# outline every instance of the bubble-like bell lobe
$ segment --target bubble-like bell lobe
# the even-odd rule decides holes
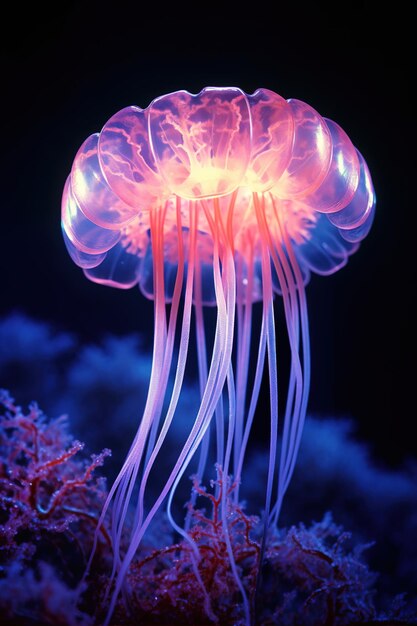
[[[140,271],[141,260],[136,254],[129,254],[121,243],[117,243],[108,253],[101,264],[93,268],[87,268],[83,270],[87,277],[94,282],[122,289],[129,289],[138,283]]]
[[[318,216],[314,231],[314,236],[307,237],[297,248],[297,255],[310,270],[322,275],[328,275],[334,273],[347,263],[348,256],[354,252],[357,247],[347,246],[339,231],[335,226],[331,224],[326,215],[322,214]]]
[[[359,160],[356,150],[345,131],[337,124],[331,120],[325,119],[326,123],[330,132],[332,143],[332,156],[329,168],[326,175],[321,183],[314,192],[306,196],[303,200],[317,211],[325,213],[330,213],[339,211],[348,205],[351,200],[358,186],[360,169]]]
[[[260,192],[269,190],[279,181],[290,160],[293,146],[294,134],[294,120],[290,106],[286,100],[277,94],[267,89],[259,89],[253,94],[247,96],[250,107],[252,130],[252,143],[251,158],[246,175],[245,184],[255,191]]]
[[[136,212],[111,190],[104,177],[98,158],[98,134],[93,134],[83,143],[74,160],[71,173],[71,185],[74,196],[84,215],[94,223],[104,228],[117,230],[134,218]]]
[[[61,217],[62,225],[67,236],[70,241],[79,251],[89,254],[100,254],[108,251],[119,241],[121,236],[120,231],[106,229],[99,226],[87,218],[80,207],[72,192],[71,181],[70,175],[65,184],[62,201]]]
[[[343,210],[327,215],[330,222],[339,228],[345,230],[355,230],[362,226],[367,221],[371,214],[375,205],[376,200],[371,178],[367,165],[362,155],[357,150],[360,166],[360,173],[358,186],[349,204]]]
[[[251,134],[249,105],[245,94],[238,88],[206,88],[197,95],[192,95],[185,91],[180,91],[160,97],[150,105],[149,124],[152,147],[158,168],[171,192],[183,197],[192,199],[223,195],[233,192],[241,183],[246,172],[251,153]]]
[[[324,119],[309,105],[296,99],[290,99],[288,103],[294,122],[294,141],[292,147],[290,161],[277,188],[277,194],[284,198],[300,198],[314,192],[322,183],[329,169],[332,156],[332,140],[330,131]]]
[[[69,255],[76,265],[82,268],[92,268],[97,266],[104,260],[106,256],[106,252],[99,254],[88,254],[79,250],[71,241],[67,235],[63,224],[61,224],[61,228],[64,241],[67,250]]]
[[[112,190],[128,205],[134,209],[144,211],[148,210],[153,206],[160,204],[168,193],[164,181],[159,173],[151,147],[148,129],[148,110],[143,110],[135,106],[130,106],[123,109],[110,118],[101,131],[99,141],[99,158],[102,170]]]
[[[364,222],[358,226],[349,230],[345,229],[340,229],[340,234],[346,242],[354,243],[362,241],[369,233],[373,223],[375,215],[376,200],[374,194],[374,199],[371,206],[366,218]]]

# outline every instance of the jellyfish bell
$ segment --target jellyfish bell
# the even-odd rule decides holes
[[[305,286],[311,273],[330,274],[342,267],[371,228],[375,210],[375,195],[367,165],[342,128],[302,101],[288,100],[263,88],[250,95],[237,88],[208,87],[195,95],[182,90],[156,98],[145,110],[134,106],[120,110],[106,123],[100,133],[89,137],[78,151],[63,193],[62,228],[69,255],[91,281],[121,288],[138,285],[145,296],[154,300],[154,334],[153,363],[147,399],[134,441],[105,504],[100,522],[114,500],[112,539],[114,554],[114,589],[107,619],[108,623],[129,566],[150,523],[165,501],[172,526],[190,540],[186,525],[175,522],[171,507],[178,484],[199,451],[197,473],[200,479],[208,470],[211,451],[210,434],[215,434],[215,460],[225,476],[232,474],[237,486],[244,475],[244,465],[265,365],[270,379],[268,479],[265,488],[265,533],[269,523],[276,523],[295,466],[306,413],[310,381],[310,354]],[[190,366],[188,355],[192,322],[195,326],[200,393],[200,404],[169,471],[162,481],[157,499],[145,503],[148,482],[169,433],[175,426],[185,373]],[[283,304],[291,360],[285,409],[280,416],[278,408],[277,359],[274,305],[278,293]],[[121,539],[136,482],[138,486],[135,521],[126,552],[121,552]],[[248,599],[228,544],[230,565],[242,598],[246,621],[250,623]],[[215,330],[208,339],[204,315],[205,306],[215,307],[216,318]],[[258,326],[252,313],[256,301],[263,311]],[[223,525],[227,537],[229,523],[224,512]],[[255,370],[249,370],[255,356]]]

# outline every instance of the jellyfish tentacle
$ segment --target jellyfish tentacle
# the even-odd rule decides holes
[[[166,344],[168,347],[163,356],[163,361],[162,374],[160,371],[159,383],[156,395],[156,403],[153,404],[151,418],[152,428],[158,421],[162,406],[160,396],[165,397],[168,374],[171,368],[173,342],[168,340]],[[154,274],[157,284],[159,275],[159,289],[156,285],[155,290],[157,294],[163,292],[163,273],[160,269]],[[180,265],[178,268],[175,293],[179,296],[179,292],[181,288],[183,270]],[[135,481],[137,475],[143,451],[143,448],[138,455],[137,461],[133,467],[132,474]],[[170,327],[175,328],[176,311],[175,310],[175,300],[172,308],[171,306]],[[125,498],[125,504],[129,503],[131,496],[131,489],[127,487],[127,497],[125,488],[121,498]],[[158,242],[158,234],[162,232],[161,227],[161,223],[157,223],[157,230],[155,234],[155,242]],[[136,517],[140,519],[142,514],[141,509],[141,502],[138,501]],[[119,531],[122,531],[124,523],[124,515],[115,525],[119,525]],[[115,510],[120,508],[116,505]],[[163,249],[163,245],[160,245],[161,249]]]
[[[216,442],[216,464],[223,467],[224,463],[224,424],[225,420],[224,415],[224,410],[223,391],[215,408]],[[218,203],[214,207],[215,218],[211,214],[211,205],[206,201],[202,199],[202,204],[207,221],[211,230],[212,237],[219,244],[223,240],[223,247],[226,243],[225,232],[220,230],[220,224],[222,224],[222,219]],[[219,489],[216,484],[216,498],[219,494]]]
[[[199,384],[200,400],[202,398],[207,381],[208,376],[207,365],[207,348],[206,335],[204,325],[204,318],[202,298],[201,269],[201,260],[197,259],[195,268],[194,281],[194,301],[195,323]],[[210,442],[210,427],[206,435],[203,439],[197,471],[197,475],[200,481],[203,476],[207,462]],[[192,520],[191,511],[195,506],[197,498],[197,493],[194,489],[191,494],[189,511],[187,513],[184,528],[188,533]]]
[[[176,208],[176,224],[178,236],[178,257],[177,272],[172,300],[162,369],[157,394],[158,399],[154,409],[154,415],[144,463],[144,468],[147,468],[152,453],[155,448],[155,441],[159,425],[169,377],[171,370],[175,336],[179,305],[184,277],[184,248],[182,232],[180,199],[177,199]],[[147,470],[144,469],[142,476],[142,481],[137,501],[134,527],[142,522],[143,514],[143,505],[144,489],[148,478],[144,479]]]
[[[255,191],[253,197],[257,220],[261,231],[264,235],[261,240],[262,274],[264,299],[263,304],[263,318],[265,319],[266,339],[268,362],[270,397],[270,446],[268,472],[265,501],[265,536],[268,524],[271,506],[272,494],[277,453],[277,443],[279,422],[278,407],[278,381],[275,326],[274,318],[273,301],[272,280],[269,249],[268,248],[268,239],[265,235],[265,212],[264,202],[265,198],[262,194],[262,203],[258,195]],[[264,538],[261,548],[261,561],[265,549]]]
[[[288,290],[283,290],[283,299],[292,298],[296,320],[296,324],[286,326],[291,345],[295,347],[296,353],[292,352],[291,356],[290,377],[286,407],[285,412],[281,449],[277,500],[278,503],[282,502],[286,488],[286,477],[288,469],[289,459],[291,459],[294,452],[294,446],[295,434],[302,419],[301,413],[302,405],[304,378],[299,351],[299,322],[300,318],[298,310],[298,304],[296,291],[291,269],[287,263],[283,263],[283,270],[287,280]],[[280,504],[278,504],[276,515],[278,517],[280,509]]]
[[[306,412],[310,380],[309,367],[308,321],[304,312],[306,308],[304,285],[304,280],[294,253],[288,232],[283,222],[273,196],[272,201],[279,232],[279,239],[284,247],[276,246],[277,255],[271,252],[281,287],[284,304],[284,310],[292,310],[292,320],[287,316],[288,337],[291,349],[291,364],[286,407],[284,417],[279,473],[277,499],[271,513],[271,520],[277,523],[282,501],[291,477],[299,446]],[[303,356],[301,364],[300,351],[300,333],[302,337],[302,348]]]
[[[223,249],[225,251],[224,256],[230,259],[234,257],[233,250],[233,231],[232,227],[233,221],[233,211],[237,193],[233,193],[227,209],[227,213],[225,223],[220,209],[219,199],[215,197],[212,201],[213,205],[213,217],[209,221],[211,228],[215,228]],[[227,451],[224,450],[224,412],[223,395],[222,393],[216,412],[217,455],[217,464],[225,469],[226,464],[226,457]],[[222,281],[227,287],[229,276],[229,263],[225,263],[222,275]],[[235,315],[236,295],[236,270],[233,262],[233,281],[235,292],[233,315]],[[229,395],[229,410],[231,400]],[[235,423],[233,419],[233,427]]]
[[[106,620],[103,626],[108,626],[110,618],[113,612],[128,569],[145,532],[157,511],[169,493],[167,509],[169,519],[176,531],[189,541],[189,537],[181,527],[176,524],[170,512],[173,494],[188,465],[200,443],[208,427],[216,405],[223,389],[231,359],[233,346],[234,314],[236,296],[234,266],[230,251],[226,250],[225,261],[227,265],[229,278],[226,287],[226,298],[223,291],[222,278],[219,262],[218,240],[214,240],[214,267],[216,296],[218,308],[218,330],[216,337],[220,346],[215,344],[215,348],[220,348],[220,354],[213,353],[207,384],[195,422],[166,483],[160,494],[151,508],[141,526],[136,528],[131,538],[129,546],[118,573]]]
[[[163,235],[164,209],[159,207],[156,211],[152,211],[150,217],[151,234],[154,248],[153,260],[154,266],[155,316],[155,336],[153,362],[156,361],[155,378],[150,381],[148,396],[140,425],[138,430],[133,449],[126,459],[127,464],[132,459],[132,474],[136,479],[124,484],[121,490],[121,508],[119,498],[115,503],[113,514],[118,530],[116,538],[116,546],[119,548],[128,508],[142,459],[143,454],[151,427],[157,417],[157,413],[161,392],[161,383],[164,379],[164,366],[167,330],[166,325],[166,312],[164,298],[163,245]],[[157,344],[159,349],[158,355],[155,351]]]
[[[229,473],[229,468],[236,431],[237,417],[236,413],[237,401],[232,359],[230,361],[227,376],[227,391],[229,412],[228,413],[228,430],[224,460],[222,466],[221,514],[222,520],[222,526],[231,570],[238,589],[241,594],[246,623],[250,625],[250,607],[248,597],[238,573],[233,551],[229,529],[228,511],[230,494],[228,489]],[[218,198],[214,198],[214,212],[216,225],[220,225],[220,229],[228,256],[234,259],[233,238],[232,230],[233,212],[236,195],[234,194],[228,208],[226,220],[226,227],[223,227],[223,221],[221,216]],[[236,272],[233,264],[232,281],[235,291],[235,295],[234,300],[236,305]],[[230,278],[228,270],[230,264],[226,264],[226,286]],[[235,314],[235,307],[232,313]]]
[[[155,404],[163,361],[166,331],[166,324],[165,307],[163,297],[164,291],[163,280],[164,282],[160,239],[157,226],[161,218],[161,212],[157,210],[157,221],[155,215],[151,215],[151,228],[154,234],[153,243],[155,253],[153,259],[154,266],[155,296],[154,308],[155,312],[155,328],[152,367],[147,398],[140,425],[123,465],[110,490],[103,507],[96,529],[92,551],[85,572],[89,571],[97,546],[98,536],[106,514],[114,498],[114,505],[112,513],[112,547],[114,555],[114,561],[106,593],[107,597],[117,571],[120,566],[120,548],[121,534],[124,527],[128,506],[138,473],[152,415],[152,408]]]
[[[176,200],[176,221],[178,248],[178,257],[177,270],[171,306],[167,336],[166,348],[164,358],[160,388],[158,395],[160,399],[157,412],[160,418],[154,420],[148,442],[145,460],[145,465],[147,464],[154,446],[166,391],[171,365],[179,307],[184,277],[184,248],[181,215],[181,202],[178,197]]]
[[[224,413],[224,407],[223,392],[219,398],[218,402],[215,408],[215,417],[216,439],[216,464],[223,466],[224,450],[224,425],[225,420]],[[216,498],[218,495],[218,490],[216,487]]]
[[[262,318],[259,342],[257,361],[250,403],[241,445],[239,453],[239,458],[235,475],[235,481],[238,488],[241,478],[243,465],[249,438],[258,402],[264,368],[265,364],[266,348],[266,338],[265,319]]]
[[[253,280],[253,260],[254,255],[252,242],[249,242],[249,246],[248,259],[244,261],[247,267],[247,282],[242,303],[239,294],[239,289],[242,285],[243,281],[243,277],[238,277],[237,283],[238,295],[238,308],[237,323],[238,329],[237,352],[236,360],[237,362],[237,389],[239,390],[236,401],[236,426],[234,456],[234,477],[238,475],[237,469],[238,467],[243,438],[246,400],[246,392],[248,379],[252,323],[252,302]],[[234,492],[234,499],[237,504],[239,495],[238,485]],[[242,265],[243,261],[241,257],[239,260]]]
[[[283,424],[283,431],[280,455],[280,465],[278,487],[280,492],[283,482],[282,473],[285,466],[289,443],[288,439],[292,424],[298,421],[302,402],[303,376],[299,351],[299,346],[297,326],[299,317],[296,290],[290,287],[293,281],[286,257],[282,248],[283,230],[280,225],[279,211],[274,198],[271,194],[270,196],[278,228],[278,240],[275,246],[263,211],[258,211],[259,221],[259,226],[267,243],[282,293],[286,321],[291,354],[291,372],[287,396],[287,401]]]
[[[154,250],[153,261],[154,265],[155,301],[155,323],[153,364],[147,398],[141,421],[135,438],[121,471],[121,479],[116,496],[112,513],[112,540],[113,550],[116,556],[108,586],[109,591],[117,571],[121,566],[120,553],[121,539],[129,506],[139,471],[148,436],[158,407],[159,401],[161,380],[163,380],[163,371],[166,342],[166,312],[164,298],[163,245],[163,224],[165,213],[164,208],[159,208],[152,212],[150,221]]]
[[[227,385],[229,405],[228,433],[222,478],[221,501],[221,511],[222,527],[231,570],[235,581],[240,592],[242,598],[246,624],[250,625],[250,607],[248,597],[238,572],[233,550],[229,528],[228,511],[229,507],[230,489],[228,484],[229,480],[229,467],[232,451],[236,420],[236,390],[234,380],[232,361],[227,375]]]
[[[249,624],[250,616],[250,611],[249,602],[244,588],[238,574],[234,557],[228,528],[227,515],[227,503],[224,499],[226,495],[228,468],[230,461],[233,443],[235,423],[235,390],[232,364],[230,359],[227,381],[229,404],[229,425],[226,449],[222,472],[223,476],[222,483],[219,487],[222,495],[223,530],[231,568],[238,588],[242,595],[246,619]],[[222,282],[220,272],[216,263],[217,270],[216,275],[216,284],[221,286]],[[184,471],[192,457],[192,450],[190,450],[189,456],[181,470],[181,475]],[[168,507],[169,512],[175,488],[175,484],[171,491]],[[224,275],[227,290],[229,264],[226,268]],[[217,214],[217,220],[213,225],[217,225],[221,219],[217,211],[218,207],[214,207]],[[234,288],[235,280],[234,271],[232,271],[232,289]],[[200,433],[197,438],[204,440],[205,435]],[[188,538],[180,528],[176,527],[179,532]],[[199,444],[197,440],[194,444],[195,450]],[[209,423],[206,422],[207,426],[202,427],[208,429]],[[212,404],[211,414],[212,414],[214,405]],[[230,257],[230,251],[228,248],[227,252]],[[210,412],[207,417],[210,421]],[[224,236],[224,229],[219,229],[221,230]]]
[[[234,557],[232,545],[229,530],[229,525],[227,516],[228,508],[228,492],[227,488],[228,480],[228,470],[230,462],[233,445],[234,433],[236,417],[236,392],[230,351],[229,363],[229,367],[227,375],[227,383],[229,410],[229,421],[228,434],[225,455],[221,473],[222,475],[219,491],[222,503],[221,511],[222,515],[222,526],[231,569],[237,586],[242,596],[243,605],[246,623],[250,624],[250,607],[247,595],[239,575]],[[231,249],[227,248],[226,253],[229,257],[229,261],[222,276],[225,280],[221,281],[220,271],[216,271],[216,284],[222,285],[228,294],[230,294],[230,289],[235,292],[235,276],[233,263],[230,265]],[[197,439],[193,446],[195,450],[198,447],[199,443],[204,436],[204,429],[208,428],[210,422],[206,422],[199,434]],[[193,451],[191,449],[182,469],[181,474],[183,473],[192,457]],[[168,506],[169,512],[174,492],[175,485],[171,491]],[[187,540],[187,536],[178,525],[175,529],[182,534]],[[217,212],[216,219],[216,224],[221,223],[221,218]],[[230,273],[232,276],[231,284],[228,279]],[[234,316],[234,305],[231,310]],[[229,302],[229,296],[226,301]],[[235,294],[233,299],[236,300]],[[224,233],[224,229],[220,229]],[[231,327],[233,331],[233,323]],[[233,343],[233,335],[231,338]],[[210,412],[208,417],[210,420]]]
[[[200,398],[202,398],[207,381],[207,352],[206,337],[204,325],[202,286],[202,262],[200,258],[196,264],[195,273],[195,282],[194,301],[198,366],[199,376]],[[215,408],[215,418],[217,426],[216,442],[217,450],[217,462],[221,462],[223,455],[224,442],[223,431],[224,420],[223,403],[223,398],[221,397]],[[206,435],[203,439],[197,471],[197,475],[201,481],[203,476],[207,462],[210,438],[210,427]],[[197,494],[194,490],[191,495],[191,508],[196,503]],[[185,529],[189,528],[191,521],[190,514],[187,514]]]
[[[185,372],[185,368],[188,354],[188,347],[190,334],[191,318],[191,314],[193,299],[194,270],[195,264],[196,234],[198,226],[198,206],[189,200],[191,242],[190,240],[187,276],[182,328],[180,340],[180,350],[175,378],[170,402],[162,428],[147,465],[145,468],[140,487],[140,496],[143,500],[144,491],[150,472],[165,438],[174,415],[178,402]],[[192,557],[193,559],[194,572],[204,594],[207,613],[211,614],[210,600],[197,567],[197,559]],[[195,553],[194,557],[199,558],[199,554],[196,546],[192,543]],[[142,524],[142,518],[140,518],[135,528],[140,528]],[[150,522],[153,516],[151,511],[147,518]]]
[[[288,233],[283,228],[283,239],[289,258],[291,273],[294,277],[295,282],[292,282],[292,288],[295,292],[298,299],[302,355],[302,362],[303,378],[301,392],[301,404],[297,414],[293,413],[293,417],[288,425],[292,427],[286,431],[286,453],[283,457],[280,469],[277,500],[271,515],[275,524],[277,523],[284,496],[288,488],[294,469],[300,444],[306,414],[310,383],[310,352],[307,307],[303,277],[294,252]]]
[[[183,316],[178,359],[175,377],[169,405],[166,414],[165,419],[157,440],[153,447],[149,458],[145,464],[145,468],[142,477],[139,492],[138,503],[140,503],[140,514],[138,518],[136,526],[140,527],[143,520],[143,502],[144,494],[149,475],[166,436],[173,419],[177,406],[184,378],[186,364],[188,356],[188,350],[190,334],[193,291],[195,256],[195,249],[196,229],[194,225],[194,213],[197,219],[197,207],[190,207],[190,229],[191,235],[187,274]]]
[[[209,373],[197,417],[196,424],[200,414],[202,416],[199,423],[199,428],[193,428],[187,441],[191,441],[192,432],[196,435],[203,433],[201,440],[204,436],[204,430],[208,428],[214,412],[216,412],[220,404],[223,408],[222,397],[223,388],[227,373],[222,370],[228,329],[227,305],[225,295],[223,291],[222,276],[220,268],[219,249],[219,244],[217,238],[217,230],[213,230],[214,242],[213,269],[216,295],[218,306],[218,313],[215,333],[215,337]],[[174,495],[175,489],[180,479],[178,475],[171,490],[168,502],[168,515],[170,515],[171,503]],[[180,471],[182,476],[192,456],[192,447],[190,444],[189,448],[190,452],[187,458],[187,465],[182,466]],[[176,530],[186,538],[188,537],[172,518],[171,522]],[[205,213],[209,210],[203,201],[202,203]],[[199,446],[197,442],[195,449]],[[187,442],[183,449],[185,450]]]
[[[279,277],[284,303],[288,302],[288,306],[293,312],[292,324],[287,322],[287,327],[291,350],[290,378],[288,387],[286,407],[284,417],[279,472],[277,503],[283,496],[286,471],[288,463],[288,458],[292,456],[294,445],[294,435],[303,419],[301,413],[304,383],[304,374],[300,357],[300,318],[298,296],[294,278],[294,269],[288,258],[288,249],[289,239],[287,230],[283,224],[275,199],[271,196],[272,204],[282,246],[277,246],[277,251],[285,283],[285,289]],[[278,516],[280,507],[278,505],[275,516]]]
[[[302,402],[300,412],[300,417],[296,434],[291,463],[289,467],[283,495],[287,489],[293,473],[301,440],[302,433],[307,410],[311,374],[310,353],[310,346],[308,322],[308,314],[306,297],[304,283],[299,266],[297,262],[291,241],[289,239],[288,234],[284,233],[284,239],[291,263],[295,278],[295,283],[299,301],[301,325],[302,351],[303,355],[303,370],[304,376],[302,392]]]

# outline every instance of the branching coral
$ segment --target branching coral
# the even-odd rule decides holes
[[[259,529],[258,517],[249,516],[231,497],[235,485],[227,484],[227,530],[233,549],[233,555],[247,594],[251,601],[256,623],[261,626],[341,626],[353,624],[400,624],[413,623],[400,619],[401,612],[394,608],[387,617],[378,614],[374,604],[376,575],[370,571],[363,558],[363,552],[368,546],[352,546],[351,535],[334,523],[330,514],[308,528],[303,525],[271,533],[267,543],[266,560],[256,598],[256,585],[259,563],[260,546],[257,540]],[[212,623],[238,626],[245,623],[238,589],[231,571],[226,542],[226,534],[221,511],[224,482],[220,471],[215,491],[209,493],[194,478],[194,489],[199,497],[210,503],[209,512],[189,505],[191,520],[189,536],[193,543],[185,540],[144,553],[140,553],[130,568],[128,579],[130,602],[127,611],[124,603],[120,602],[116,623],[133,625],[139,622],[149,624],[181,624],[206,625]],[[210,598],[210,612],[206,611],[205,597],[201,580]],[[194,546],[198,546],[200,558],[196,566]],[[390,621],[396,614],[398,621]],[[195,575],[197,566],[200,579]]]
[[[300,520],[321,519],[326,510],[331,510],[338,522],[351,531],[356,541],[368,542],[370,538],[376,543],[367,556],[372,568],[379,572],[378,587],[389,599],[394,594],[406,591],[412,595],[417,587],[417,546],[414,537],[417,526],[417,467],[410,461],[402,468],[388,468],[372,454],[369,446],[358,438],[354,421],[327,416],[323,418],[309,416],[301,444],[300,455],[281,520],[282,525],[289,525]],[[248,476],[256,476],[256,480],[247,480],[242,487],[242,496],[256,509],[262,504],[256,485],[267,478],[261,450],[248,460]]]
[[[365,445],[354,440],[349,423],[343,420],[309,418],[301,452],[301,467],[291,488],[286,510],[288,520],[320,518],[326,507],[332,507],[336,518],[354,532],[354,542],[328,516],[320,523],[273,532],[269,536],[260,592],[256,601],[257,626],[312,626],[328,624],[396,625],[417,623],[409,599],[399,596],[383,614],[373,604],[387,608],[394,593],[415,588],[415,554],[414,543],[416,487],[411,472],[387,470],[374,464]],[[106,526],[101,530],[99,548],[81,604],[75,606],[80,581],[93,540],[93,533],[105,493],[104,482],[92,473],[107,453],[88,459],[80,444],[68,434],[66,418],[48,419],[35,404],[23,412],[7,394],[2,391],[0,418],[0,607],[2,623],[12,626],[29,624],[70,626],[99,623],[103,614],[102,591],[108,585],[106,562],[111,555]],[[161,518],[155,521],[136,556],[128,575],[129,605],[120,602],[114,624],[181,624],[238,623],[242,618],[241,598],[230,570],[221,510],[221,479],[210,491],[194,480],[195,504],[189,508],[190,535],[202,554],[196,567],[211,597],[211,620],[206,611],[203,590],[195,575],[194,550],[189,542],[179,540]],[[79,424],[90,424],[95,414],[103,417],[101,440],[120,445],[110,427],[114,401],[110,406],[94,372],[122,372],[125,362],[136,377],[132,388],[144,378],[150,361],[132,337],[107,340],[95,351],[87,349],[75,359],[69,335],[56,335],[48,326],[15,315],[0,324],[0,340],[4,338],[0,360],[5,381],[12,377],[25,396],[32,395],[33,373],[36,367],[36,385],[47,394],[50,407],[70,407]],[[248,596],[254,606],[254,579],[257,569],[257,522],[227,496],[226,515],[233,554]],[[256,512],[261,500],[256,486],[264,480],[263,459],[251,458],[242,492]],[[374,579],[355,544],[359,538],[377,538],[377,544],[369,553],[374,569],[384,572],[377,582],[378,596],[374,595]],[[50,371],[60,371],[63,359],[69,361],[71,386],[50,385]],[[133,395],[117,418],[118,427],[138,407]],[[105,382],[116,395],[117,389],[109,374]],[[189,411],[181,405],[181,418],[186,422]],[[42,359],[41,367],[32,356],[38,352]],[[171,449],[176,450],[178,444],[174,436]],[[190,386],[188,401],[195,399]],[[180,428],[174,435],[181,441]],[[80,438],[89,433],[79,430]],[[227,486],[228,496],[234,485]]]
[[[128,583],[132,593],[131,613],[134,617],[132,623],[140,616],[152,622],[171,624],[181,623],[204,624],[210,621],[226,625],[244,623],[237,585],[230,567],[224,518],[221,509],[224,501],[226,506],[227,533],[232,547],[234,559],[249,598],[254,599],[259,559],[260,546],[251,535],[258,521],[257,517],[246,515],[240,506],[235,504],[231,496],[235,486],[225,482],[219,469],[219,478],[213,486],[217,486],[215,493],[208,492],[201,486],[197,477],[193,478],[193,487],[196,494],[211,506],[208,512],[189,504],[190,527],[189,539],[154,550],[145,556],[141,553],[130,569]],[[194,547],[198,547],[200,558],[197,563]],[[210,609],[207,614],[206,592],[210,600]],[[223,489],[228,490],[224,498]],[[197,567],[199,577],[195,576]]]
[[[231,570],[228,543],[258,626],[343,626],[353,624],[413,624],[413,619],[405,614],[403,598],[398,598],[389,614],[378,614],[374,605],[374,577],[363,560],[362,548],[351,545],[348,535],[327,516],[319,523],[306,527],[301,524],[286,531],[276,530],[269,535],[266,548],[266,560],[259,579],[258,575],[260,547],[258,518],[248,515],[234,497],[236,485],[224,477],[218,467],[218,478],[207,491],[195,477],[193,481],[194,495],[188,507],[188,539],[179,540],[166,532],[163,521],[156,523],[147,542],[143,543],[128,572],[126,592],[111,623],[115,625],[152,624],[241,625],[245,619],[240,593]],[[67,432],[65,418],[49,420],[34,403],[25,414],[6,392],[1,392],[0,399],[5,411],[0,418],[0,607],[3,624],[10,626],[32,625],[79,626],[100,625],[107,606],[103,600],[108,581],[108,559],[111,553],[106,527],[102,528],[100,546],[89,577],[81,590],[80,584],[105,490],[103,480],[95,478],[93,473],[103,462],[109,450],[88,459],[82,456],[82,443],[73,440]]]
[[[93,455],[90,462],[74,458],[84,447],[81,442],[72,440],[66,431],[66,416],[50,421],[45,417],[36,404],[32,404],[25,415],[22,410],[6,392],[2,391],[0,395],[0,401],[6,409],[6,413],[0,417],[0,451],[2,462],[0,469],[0,504],[4,521],[0,528],[0,538],[3,550],[10,551],[20,549],[18,542],[19,531],[23,528],[37,534],[43,531],[58,533],[65,531],[71,532],[70,526],[74,521],[96,524],[96,514],[103,496],[103,485],[101,480],[93,478],[93,471],[103,464],[105,457],[110,455],[110,451],[106,449],[100,455]],[[78,536],[79,548],[84,549]]]
[[[111,452],[106,450],[88,460],[84,458],[80,459],[78,454],[83,448],[83,444],[73,440],[66,430],[67,422],[65,417],[49,420],[34,403],[25,414],[6,391],[0,391],[0,402],[6,411],[0,416],[0,562],[2,574],[0,589],[0,603],[6,616],[11,611],[26,614],[28,599],[32,598],[32,606],[42,604],[44,611],[50,613],[53,609],[42,602],[42,594],[48,599],[48,593],[39,594],[44,587],[51,588],[50,582],[53,578],[55,587],[65,589],[65,597],[74,596],[74,591],[66,587],[65,583],[74,584],[78,582],[91,544],[91,537],[105,492],[103,479],[93,477],[94,472]],[[23,594],[19,604],[19,597],[15,593],[10,597],[11,588],[19,587],[19,579]],[[108,542],[107,531],[103,528],[103,542]],[[61,623],[56,614],[54,620],[45,623]],[[45,559],[49,564],[41,564]]]
[[[362,553],[368,546],[351,546],[351,535],[332,522],[331,514],[327,514],[320,523],[314,523],[307,529],[302,523],[297,527],[293,527],[287,532],[280,531],[270,540],[267,556],[269,579],[270,605],[277,604],[273,614],[278,623],[285,625],[294,623],[331,625],[365,622],[374,617],[376,613],[373,600],[376,577],[368,568],[362,557]]]

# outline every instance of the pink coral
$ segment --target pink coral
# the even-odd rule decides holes
[[[258,625],[303,626],[344,626],[352,624],[415,624],[400,597],[387,615],[376,614],[373,597],[375,577],[362,560],[362,547],[350,548],[349,535],[328,516],[307,528],[302,524],[287,531],[274,530],[267,539],[265,559],[259,581],[260,546],[257,540],[258,518],[246,514],[235,498],[236,485],[218,469],[218,478],[207,491],[195,477],[193,498],[189,506],[189,538],[176,542],[168,536],[160,520],[151,533],[155,542],[142,545],[129,569],[123,602],[119,601],[112,624],[123,625],[143,624],[244,625],[245,617],[241,592],[232,571],[230,553]],[[84,446],[67,435],[65,417],[50,421],[34,403],[26,414],[6,392],[0,392],[0,401],[6,410],[0,417],[0,606],[2,623],[12,626],[29,623],[38,625],[83,626],[102,623],[101,618],[107,607],[104,595],[108,582],[108,559],[111,553],[106,527],[102,528],[100,545],[87,584],[79,585],[105,493],[103,480],[94,478],[93,472],[109,453],[108,449],[88,460],[79,454]],[[208,511],[197,507],[196,502],[209,504]]]
[[[110,453],[108,449],[90,459],[80,458],[79,452],[83,449],[83,444],[73,440],[67,431],[66,416],[50,421],[34,403],[25,414],[6,391],[0,391],[0,404],[6,409],[0,416],[0,605],[4,624],[36,623],[71,626],[91,623],[91,617],[76,608],[77,586],[81,577],[92,541],[92,537],[105,492],[105,481],[92,474]],[[104,526],[102,532],[102,547],[110,542]]]
[[[95,524],[103,496],[103,481],[93,477],[94,470],[103,464],[105,457],[111,454],[106,448],[101,454],[92,456],[89,462],[74,457],[84,448],[82,443],[73,440],[66,430],[67,424],[65,416],[50,421],[34,403],[26,414],[5,391],[0,393],[0,402],[7,410],[0,417],[0,505],[1,514],[0,535],[0,550],[7,553],[24,551],[27,555],[34,550],[34,543],[42,532],[69,533],[83,553],[86,548],[82,533],[73,533],[73,523]],[[19,535],[23,531],[30,534],[29,541],[22,540]]]
[[[408,624],[406,620],[391,621],[392,610],[389,617],[377,616],[374,601],[376,576],[370,571],[362,557],[362,553],[367,546],[351,546],[350,535],[334,523],[329,513],[322,521],[306,527],[302,524],[283,531],[277,529],[268,536],[265,560],[257,590],[260,548],[257,538],[259,531],[258,518],[247,515],[232,497],[236,485],[225,481],[220,470],[213,494],[207,491],[194,478],[194,492],[211,504],[209,512],[189,505],[191,521],[189,536],[198,548],[200,559],[196,565],[195,553],[190,542],[185,540],[147,552],[141,551],[131,565],[128,576],[129,609],[120,601],[115,623],[132,625],[141,620],[146,624],[180,624],[207,625],[212,623],[241,626],[246,622],[241,599],[230,565],[222,507],[224,501],[222,490],[226,488],[227,526],[235,562],[251,605],[254,622],[260,626],[318,626],[343,626],[353,624]],[[210,609],[208,612],[201,580],[210,599]]]
[[[259,561],[260,546],[251,536],[259,518],[246,515],[240,506],[235,504],[231,495],[236,486],[228,481],[226,487],[219,468],[215,493],[207,492],[194,477],[194,492],[210,504],[210,512],[188,505],[192,524],[189,533],[192,543],[185,540],[147,553],[141,553],[131,567],[128,577],[128,582],[132,595],[131,609],[134,623],[141,617],[153,623],[180,624],[186,623],[199,624],[216,623],[225,624],[245,624],[238,588],[230,566],[226,535],[221,509],[223,498],[222,490],[226,488],[226,518],[234,559],[249,598],[254,599]],[[192,544],[197,547],[201,557],[197,564]],[[210,607],[208,611],[205,592],[209,595]],[[196,566],[200,579],[196,576]]]

